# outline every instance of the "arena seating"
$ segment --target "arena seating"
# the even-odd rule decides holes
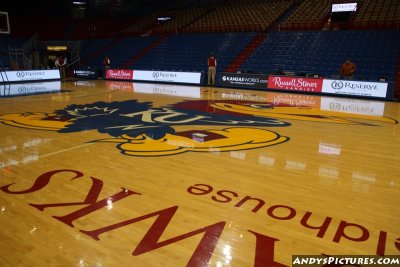
[[[357,12],[354,18],[354,21],[381,21],[400,20],[400,1],[396,0],[363,0],[360,4],[359,12]]]
[[[224,70],[233,59],[246,45],[250,40],[256,36],[256,33],[213,33],[211,34],[185,34],[173,35],[168,38],[162,43],[137,61],[132,67],[142,69],[178,70],[195,71],[207,71],[207,59],[211,52],[215,53],[218,64],[218,69]]]
[[[318,29],[322,29],[323,25],[327,21],[333,0],[305,0],[299,4],[298,8],[291,14],[288,17],[280,26],[283,28],[299,28]]]
[[[154,29],[152,33],[154,34],[175,33],[179,32],[183,27],[198,19],[210,11],[208,8],[194,8],[192,9],[184,9],[173,11],[168,11],[160,13],[158,17],[169,17],[172,19],[164,22],[160,22]]]
[[[268,74],[281,70],[302,75],[317,74],[326,77],[332,77],[338,74],[341,63],[348,58],[352,59],[358,66],[355,78],[373,80],[383,77],[392,82],[400,79],[396,74],[400,66],[400,34],[398,28],[400,24],[400,0],[357,0],[358,8],[344,28],[328,21],[332,3],[344,2],[340,0],[178,0],[173,2],[159,1],[160,6],[148,6],[146,13],[133,19],[115,20],[107,25],[107,20],[95,20],[98,32],[88,40],[87,28],[93,20],[76,20],[71,25],[60,24],[71,38],[81,40],[81,58],[80,67],[103,68],[102,61],[106,53],[110,56],[113,68],[121,68],[206,71],[207,67],[206,60],[211,52],[215,52],[218,62],[218,73],[227,70]],[[41,31],[40,38],[68,36],[59,27],[57,32],[50,26]],[[30,30],[28,20],[21,19],[25,24],[18,33],[25,35]],[[262,36],[262,42],[248,49],[256,36]],[[160,24],[156,19],[163,16],[171,16],[173,19]],[[0,43],[1,51],[6,52],[8,41]],[[8,57],[3,55],[1,61],[8,63]]]
[[[319,22],[324,19],[324,18],[330,10],[331,6],[333,0],[307,0],[302,2],[298,9],[285,21],[288,23],[300,23]]]
[[[157,25],[156,23],[157,19],[156,15],[150,15],[140,19],[134,23],[120,30],[119,31],[120,34],[124,36],[131,36],[147,34],[153,29]]]
[[[119,68],[129,59],[137,54],[157,39],[157,36],[152,36],[148,37],[129,37],[122,39],[92,39],[86,40],[84,45],[82,46],[81,61],[85,63],[80,67],[89,67],[97,69],[103,69],[103,60],[106,54],[110,57],[111,61],[111,66],[114,68]]]
[[[214,9],[203,17],[184,28],[182,32],[237,32],[266,31],[293,3],[293,1],[288,0],[286,1],[266,1],[268,2],[253,1],[256,3],[248,2],[238,2],[241,4],[227,4]]]
[[[400,35],[399,31],[391,30],[386,31],[314,31],[292,32],[270,32],[266,39],[250,57],[240,68],[240,70],[267,73],[273,73],[279,70],[283,70],[295,73],[304,74],[318,74],[327,77],[338,75],[339,69],[344,60],[351,59],[357,64],[358,68],[356,74],[356,78],[361,79],[376,80],[380,77],[384,77],[393,82],[396,77],[396,72],[397,56],[400,55],[400,48],[398,44],[400,41]]]

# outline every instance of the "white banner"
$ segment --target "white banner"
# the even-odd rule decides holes
[[[166,82],[181,83],[200,84],[201,82],[201,73],[191,72],[182,72],[160,71],[150,71],[134,70],[133,80],[136,81],[145,81]]]
[[[10,82],[29,81],[44,80],[61,79],[60,74],[58,69],[53,69],[51,70],[29,70],[9,71],[5,71],[0,73],[1,78],[0,82]]]
[[[322,89],[322,93],[326,93],[344,95],[376,97],[386,98],[388,84],[380,82],[370,82],[347,80],[334,80],[324,79]]]
[[[332,4],[332,12],[347,12],[356,11],[357,9],[357,3],[343,3],[341,4]]]

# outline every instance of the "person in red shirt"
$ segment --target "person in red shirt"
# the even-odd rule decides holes
[[[213,54],[214,53],[211,53],[209,58],[208,59],[208,85],[210,85],[215,86],[216,84],[216,79],[215,81],[216,73],[216,69],[217,63],[216,59]]]
[[[103,63],[105,67],[106,71],[108,69],[110,69],[110,62],[111,64],[109,57],[106,55],[103,61]]]

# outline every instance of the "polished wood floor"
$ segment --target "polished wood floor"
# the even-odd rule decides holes
[[[400,251],[400,128],[400,103],[369,100],[206,87],[147,84],[98,80],[94,81],[71,81],[3,86],[0,95],[0,266],[133,266],[143,267],[216,266],[291,266],[293,255],[398,255]]]

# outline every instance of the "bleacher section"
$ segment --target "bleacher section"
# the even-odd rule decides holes
[[[24,24],[13,31],[18,35],[26,37],[38,25],[48,25],[39,32],[41,39],[55,39],[65,37],[81,40],[80,64],[76,67],[90,67],[103,70],[102,60],[106,54],[111,57],[111,68],[130,68],[148,70],[166,70],[207,71],[207,57],[212,51],[216,55],[218,63],[217,72],[236,71],[270,74],[279,70],[304,75],[318,74],[328,78],[338,74],[341,63],[349,57],[359,66],[354,77],[358,79],[374,80],[383,77],[394,83],[400,67],[400,0],[355,0],[358,4],[358,9],[345,24],[328,22],[332,3],[343,3],[343,0],[180,0],[169,2],[160,0],[147,5],[145,14],[133,18],[115,19],[108,23],[107,19],[78,19],[66,24],[67,18],[62,18],[57,25],[54,18],[40,18],[34,23],[30,23],[30,19],[13,18],[13,24],[18,21]],[[10,66],[8,54],[8,44],[16,41],[10,46],[21,47],[23,42],[18,43],[18,38],[2,37],[0,47],[2,64]],[[88,36],[88,27],[92,24],[98,25],[95,36]],[[165,16],[173,19],[159,23],[156,18]]]
[[[145,55],[140,59],[131,67],[137,69],[144,69],[153,70],[151,69],[168,70],[207,71],[207,59],[212,51],[216,56],[218,64],[218,69],[224,70],[231,61],[235,58],[251,39],[255,37],[257,33],[214,33],[212,34],[186,34],[172,35],[157,47]]]
[[[396,0],[363,0],[360,4],[360,10],[356,14],[353,21],[381,21],[400,20],[400,1]]]
[[[203,17],[184,28],[183,31],[187,33],[194,32],[234,32],[265,31],[293,4],[293,0],[283,1],[261,2],[255,1],[255,3],[247,2],[239,4],[224,5],[214,9]]]
[[[315,31],[293,32],[272,32],[268,34],[267,38],[240,68],[241,71],[248,71],[266,73],[273,73],[281,70],[303,74],[317,74],[327,77],[338,76],[340,67],[344,60],[349,59],[356,63],[358,67],[355,75],[357,79],[377,80],[382,76],[393,82],[395,81],[397,59],[400,54],[400,31],[389,30],[387,31]]]
[[[106,54],[110,57],[111,61],[111,68],[120,68],[124,64],[131,58],[138,54],[158,38],[157,36],[151,36],[149,37],[130,37],[122,39],[94,39],[86,40],[82,47],[81,58],[82,58],[81,62],[83,62],[82,67],[89,67],[97,69],[103,69],[103,60]]]
[[[355,79],[377,80],[382,77],[393,83],[396,79],[396,72],[397,60],[400,55],[400,32],[394,30],[378,31],[307,31],[299,32],[271,31],[260,45],[237,70],[244,72],[263,73],[267,74],[275,73],[279,70],[302,75],[311,75],[316,74],[326,77],[336,77],[339,73],[340,65],[347,59],[352,59],[358,66]],[[224,33],[202,34],[183,34],[171,35],[140,58],[129,65],[125,65],[129,59],[139,54],[152,43],[157,40],[158,36],[144,37],[133,37],[125,39],[99,54],[90,62],[90,66],[97,68],[102,68],[102,60],[106,52],[112,59],[112,67],[117,68],[122,67],[149,70],[157,69],[164,70],[207,71],[207,60],[210,52],[214,52],[218,60],[218,70],[223,72],[258,33]],[[93,44],[100,41],[88,40],[83,51],[99,50],[102,45],[98,44],[97,50]]]
[[[280,25],[281,28],[302,29],[322,29],[323,25],[328,19],[331,8],[332,2],[335,0],[306,0],[301,2],[297,9]]]
[[[155,15],[150,15],[140,19],[135,23],[124,28],[118,31],[123,36],[137,36],[144,35],[144,34],[148,35],[152,32],[150,31],[157,26],[157,16]]]
[[[180,31],[182,27],[186,26],[192,22],[208,13],[211,10],[207,8],[194,8],[190,9],[183,9],[179,10],[160,13],[158,17],[170,17],[171,20],[163,22],[157,22],[160,24],[154,29],[153,34],[176,33]]]

